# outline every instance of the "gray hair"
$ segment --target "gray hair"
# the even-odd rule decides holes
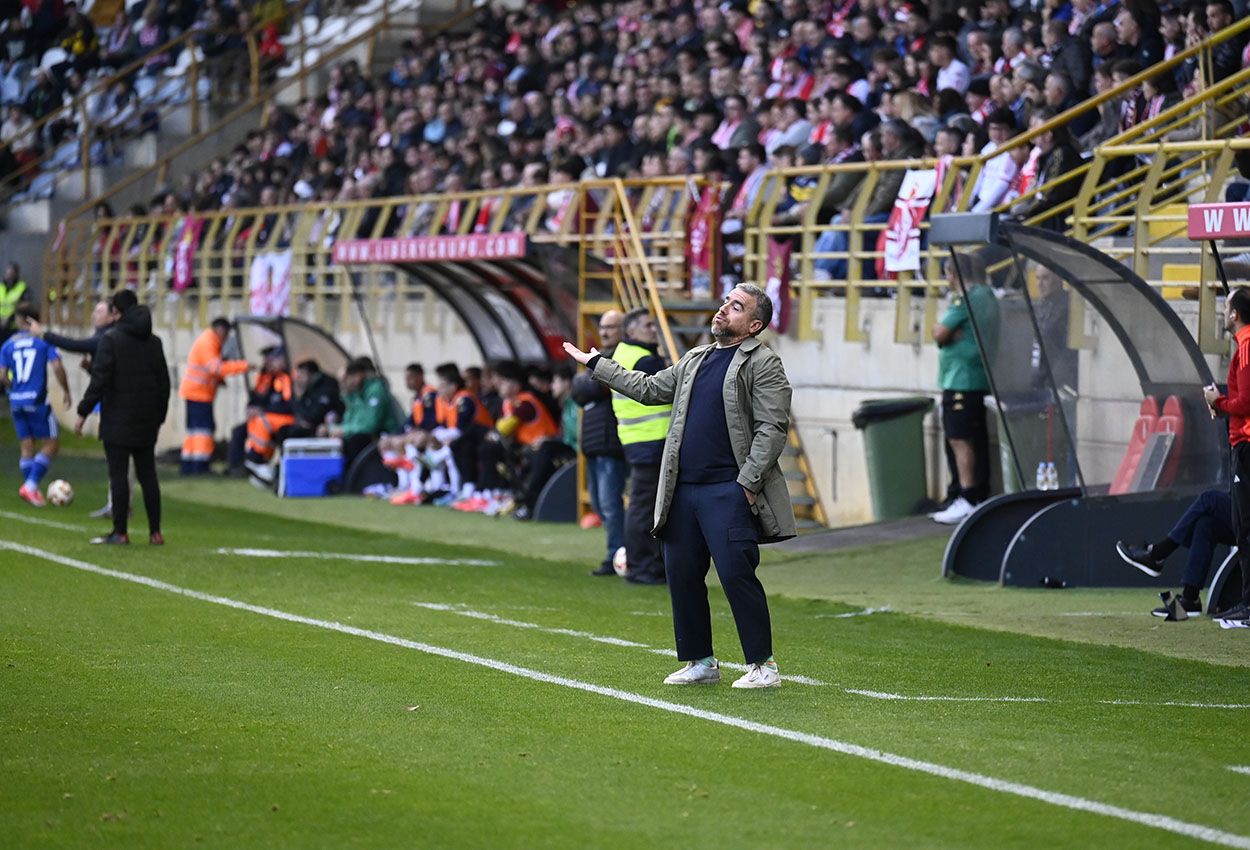
[[[639,321],[650,316],[650,310],[644,307],[640,307],[630,311],[625,315],[622,321],[622,327],[626,333]]]
[[[751,319],[760,321],[762,325],[761,331],[770,325],[774,309],[771,298],[765,290],[757,285],[750,283],[740,283],[733,287],[755,298],[755,307]]]

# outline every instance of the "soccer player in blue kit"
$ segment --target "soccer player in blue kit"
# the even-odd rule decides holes
[[[62,390],[66,407],[72,407],[67,377],[57,349],[43,340],[27,332],[28,322],[39,319],[36,309],[27,302],[15,307],[15,317],[18,331],[0,346],[0,381],[6,385],[16,432],[20,445],[20,466],[23,483],[17,492],[20,497],[36,507],[44,506],[45,500],[37,485],[47,472],[59,446],[57,420],[47,401],[47,371],[50,366]],[[41,444],[36,454],[36,440]]]

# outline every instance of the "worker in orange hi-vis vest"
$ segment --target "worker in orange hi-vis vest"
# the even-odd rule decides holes
[[[267,485],[273,483],[273,468],[269,465],[274,456],[280,430],[294,424],[294,390],[288,359],[282,346],[272,346],[263,350],[264,359],[263,366],[249,400],[246,425],[246,467],[254,478]]]
[[[217,318],[197,339],[190,350],[185,373],[178,393],[186,402],[185,436],[181,453],[181,475],[207,474],[214,447],[215,422],[213,414],[213,404],[217,390],[227,377],[245,373],[248,368],[247,360],[222,360],[222,349],[231,332],[231,323],[226,318]]]

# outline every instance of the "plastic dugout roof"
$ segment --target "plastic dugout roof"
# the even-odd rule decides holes
[[[350,355],[331,334],[321,328],[296,318],[249,315],[235,319],[242,356],[258,355],[265,348],[280,344],[286,351],[288,361],[292,367],[307,359],[314,359],[326,374],[337,376],[350,359]]]
[[[1001,326],[988,335],[972,321],[996,401],[1015,415],[1003,415],[1011,456],[1022,484],[1030,487],[1039,461],[1053,461],[1061,468],[1060,486],[1080,486],[1084,495],[1104,495],[1130,438],[1134,406],[1150,395],[1162,405],[1169,396],[1176,396],[1183,408],[1184,435],[1175,479],[1157,487],[1222,486],[1228,479],[1228,439],[1225,421],[1210,419],[1201,388],[1215,382],[1206,359],[1186,326],[1161,295],[1128,267],[1088,245],[1056,232],[998,220],[994,215],[952,214],[932,216],[931,244],[951,247],[957,257],[976,253],[998,270],[992,282],[1001,294],[997,301]],[[1046,332],[1048,303],[1037,285],[1040,269],[1049,270],[1063,285],[1063,332]],[[1078,328],[1080,314],[1068,324],[1069,310],[1081,310],[1098,318]]]

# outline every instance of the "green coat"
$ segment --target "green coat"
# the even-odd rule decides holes
[[[343,394],[345,409],[342,425],[342,435],[393,433],[399,431],[399,424],[396,417],[393,402],[384,380],[377,376],[371,376],[365,380],[358,392]]]
[[[788,486],[777,461],[787,444],[791,391],[780,357],[754,337],[741,342],[726,373],[723,389],[726,418],[733,451],[739,467],[738,483],[758,496],[752,509],[760,523],[761,543],[777,542],[797,535]],[[694,377],[711,344],[692,349],[674,365],[651,376],[625,369],[607,357],[599,357],[593,372],[595,379],[646,405],[673,404],[671,424],[664,444],[652,534],[658,536],[665,525],[678,478],[678,462]]]

